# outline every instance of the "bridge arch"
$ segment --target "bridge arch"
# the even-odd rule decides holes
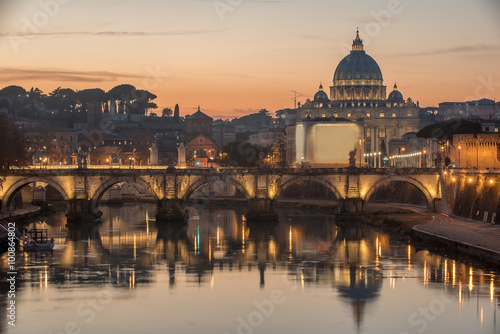
[[[2,198],[2,202],[1,206],[2,212],[6,213],[10,212],[12,201],[19,190],[23,187],[29,184],[36,182],[41,182],[46,183],[54,188],[59,192],[66,202],[69,200],[68,194],[62,185],[58,181],[51,178],[45,177],[30,177],[18,180],[13,184],[9,187]]]
[[[191,184],[190,184],[182,196],[182,200],[188,200],[193,193],[197,190],[203,186],[215,181],[227,182],[233,185],[243,194],[245,198],[249,199],[251,196],[247,190],[238,180],[231,176],[209,176],[207,177],[201,177],[197,179]]]
[[[281,184],[278,188],[274,198],[278,199],[280,195],[284,190],[297,183],[302,181],[313,182],[318,183],[324,186],[333,193],[337,200],[340,200],[342,197],[340,193],[336,187],[330,182],[326,178],[319,176],[304,176],[300,175],[302,176],[293,177],[287,180]]]
[[[152,186],[149,182],[140,177],[126,176],[121,176],[119,177],[114,177],[107,179],[103,182],[100,185],[94,192],[90,198],[91,202],[91,212],[98,212],[97,208],[100,200],[106,191],[113,186],[119,183],[127,182],[139,184],[145,187],[150,193],[154,195],[156,199],[160,199],[159,195]]]
[[[370,198],[376,190],[382,186],[394,181],[400,181],[405,182],[411,184],[417,188],[424,196],[427,202],[427,205],[430,211],[434,211],[434,203],[433,198],[429,191],[421,182],[414,178],[410,177],[401,176],[397,176],[391,175],[380,180],[374,183],[367,192],[364,198],[364,202],[368,202]]]

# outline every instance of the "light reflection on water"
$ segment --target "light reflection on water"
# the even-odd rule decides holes
[[[494,333],[500,331],[496,319],[499,302],[499,273],[488,272],[471,265],[425,251],[416,251],[413,247],[369,227],[346,223],[335,225],[331,217],[306,213],[282,214],[278,224],[256,225],[246,221],[241,213],[230,210],[191,210],[188,226],[157,225],[149,217],[154,217],[155,206],[147,204],[103,206],[103,224],[66,228],[63,214],[57,214],[36,226],[47,229],[57,242],[54,252],[45,254],[19,254],[18,261],[17,325],[11,329],[3,318],[0,325],[13,333],[131,333],[143,332],[156,333],[299,333],[304,332],[327,333]],[[6,271],[5,255],[2,259],[2,276]]]

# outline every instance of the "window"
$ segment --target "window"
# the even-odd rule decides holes
[[[322,118],[325,118],[326,116],[326,114],[324,113],[322,113]]]
[[[396,117],[396,113],[392,113],[392,117],[395,118]]]
[[[411,110],[407,110],[406,115],[408,116],[406,117],[410,117],[413,116],[413,112]]]
[[[347,117],[351,117],[351,113],[347,113]]]
[[[383,118],[384,116],[385,118],[385,113],[381,112],[379,115],[379,117]]]
[[[367,113],[367,115],[366,113],[367,117],[371,117],[371,113]]]
[[[366,128],[366,135],[367,139],[369,137],[371,137],[371,128]]]
[[[335,113],[332,115],[336,118],[339,116],[337,115],[339,114]]]
[[[385,138],[386,136],[386,127],[383,125],[382,124],[379,128],[379,138]]]

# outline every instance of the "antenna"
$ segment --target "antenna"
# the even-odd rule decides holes
[[[294,93],[294,98],[291,99],[294,100],[294,109],[298,108],[297,107],[297,97],[299,97],[303,96],[303,94],[293,90],[290,91]]]

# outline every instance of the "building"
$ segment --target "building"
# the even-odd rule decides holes
[[[218,154],[217,145],[213,141],[203,134],[199,134],[198,136],[189,142],[185,145],[186,159],[187,166],[204,167],[211,167],[215,166],[215,160]]]
[[[325,120],[342,119],[362,124],[363,128],[363,147],[365,153],[380,154],[382,159],[387,157],[388,145],[389,140],[401,138],[405,133],[419,131],[419,105],[410,98],[405,100],[402,93],[395,84],[388,97],[386,97],[386,86],[384,86],[382,72],[376,61],[366,53],[358,32],[357,32],[349,55],[342,59],[334,72],[333,83],[330,89],[330,96],[326,93],[321,84],[313,100],[308,100],[298,108],[297,120]]]
[[[236,134],[235,127],[229,122],[224,121],[219,119],[213,122],[212,134],[212,138],[215,143],[220,147],[221,147],[236,140]]]
[[[499,153],[500,147],[500,133],[488,133],[486,134],[458,134],[453,136],[453,146],[450,147],[450,157],[457,168],[474,169],[479,169],[483,170],[490,169],[500,169]]]
[[[441,120],[448,120],[456,117],[465,118],[472,117],[486,119],[491,119],[500,116],[500,104],[495,102],[494,100],[487,99],[483,99],[463,102],[444,102],[439,104],[438,119]]]
[[[266,148],[264,147],[269,147],[273,145],[282,134],[282,129],[276,128],[268,128],[266,129],[262,129],[257,132],[250,135],[249,136],[248,142],[254,145],[256,145]]]
[[[293,163],[294,167],[331,168],[341,168],[349,166],[349,160],[351,155],[357,155],[356,160],[356,167],[363,167],[364,163],[363,132],[363,127],[358,123],[347,121],[342,122],[318,121],[305,120],[297,122],[295,129],[295,142],[296,154]]]
[[[213,118],[210,117],[202,112],[201,111],[199,106],[197,112],[190,116],[185,118],[185,139],[188,144],[191,141],[196,137],[201,134],[208,138],[212,139],[212,128]]]

